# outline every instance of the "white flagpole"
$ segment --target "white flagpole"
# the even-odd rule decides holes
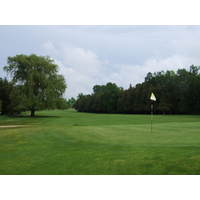
[[[151,134],[152,132],[152,128],[153,116],[153,101],[151,104]]]
[[[151,132],[152,134],[152,130],[153,126],[152,128],[153,122],[153,102],[156,101],[156,98],[153,92],[152,92],[150,97],[151,103]]]

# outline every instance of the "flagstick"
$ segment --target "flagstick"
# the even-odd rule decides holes
[[[153,102],[156,101],[156,98],[153,92],[152,92],[150,97],[151,103],[151,132],[152,134],[152,130],[153,116]]]
[[[152,126],[153,114],[153,103],[151,103],[151,134],[152,132]]]

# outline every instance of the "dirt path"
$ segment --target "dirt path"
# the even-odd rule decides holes
[[[29,125],[5,125],[1,126],[0,124],[0,128],[14,128],[27,127]]]

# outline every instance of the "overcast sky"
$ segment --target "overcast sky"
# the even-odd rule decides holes
[[[127,89],[130,84],[135,84],[144,80],[145,75],[149,72],[154,72],[164,70],[175,70],[179,68],[188,68],[191,64],[200,65],[200,26],[0,26],[0,77],[6,76],[2,69],[6,62],[8,56],[13,56],[17,54],[30,54],[34,53],[40,55],[47,55],[53,58],[59,66],[59,72],[65,77],[68,87],[66,91],[65,97],[75,97],[80,93],[88,93],[92,92],[92,87],[96,84],[104,84],[108,82],[113,82]]]

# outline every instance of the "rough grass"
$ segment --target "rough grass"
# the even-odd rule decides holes
[[[7,117],[0,117],[0,125],[30,125],[25,127],[13,128],[0,128],[0,174],[200,174],[200,116],[170,115],[158,115],[154,116],[153,133],[150,132],[150,115],[131,115],[109,114],[99,114],[79,113],[73,110],[58,111],[40,111],[37,118],[31,118],[27,116],[11,118]]]

